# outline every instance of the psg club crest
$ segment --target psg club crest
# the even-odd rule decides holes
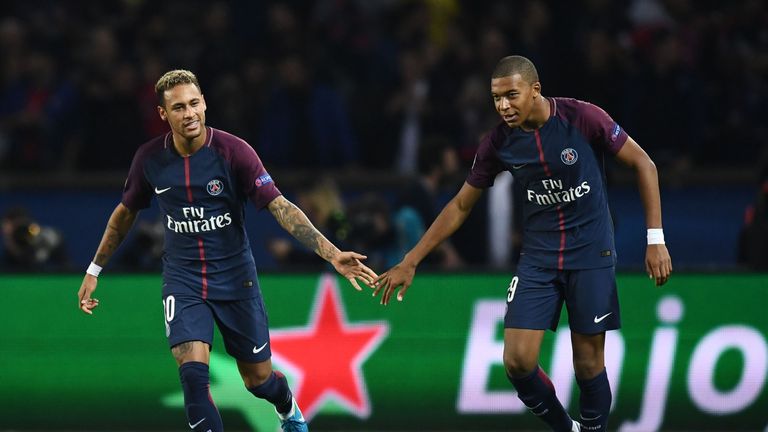
[[[214,180],[209,181],[207,185],[207,191],[210,195],[215,196],[219,195],[223,190],[224,188],[223,184],[220,180],[216,179],[212,179]]]
[[[573,165],[578,159],[578,153],[572,148],[565,148],[561,153],[561,160],[564,164],[569,165]]]

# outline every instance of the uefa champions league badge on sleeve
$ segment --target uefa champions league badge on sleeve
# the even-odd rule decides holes
[[[615,142],[618,137],[621,131],[621,127],[617,124],[614,124],[613,130],[611,136],[611,142]]]
[[[258,188],[262,186],[272,182],[273,181],[270,175],[269,174],[265,174],[263,175],[258,177],[254,182],[256,187]]]

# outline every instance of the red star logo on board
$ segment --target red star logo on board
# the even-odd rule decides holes
[[[279,329],[270,332],[271,347],[274,360],[296,377],[296,384],[292,385],[294,395],[299,403],[306,418],[311,419],[326,402],[332,400],[338,403],[360,418],[366,418],[372,413],[365,381],[362,371],[362,365],[381,343],[390,330],[386,322],[373,322],[351,323],[347,321],[335,275],[322,275],[308,326],[299,328]]]

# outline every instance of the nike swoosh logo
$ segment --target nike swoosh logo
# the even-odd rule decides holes
[[[253,353],[256,354],[263,350],[267,345],[269,343],[267,342],[260,347],[254,347],[253,349]]]
[[[188,423],[188,424],[192,430],[193,429],[203,422],[203,421],[207,419],[205,418],[202,419],[196,423],[192,424],[193,423]]]
[[[512,168],[515,169],[515,170],[520,169],[524,167],[529,164],[525,163],[527,164],[516,165],[512,165]]]
[[[159,188],[155,187],[155,193],[157,194],[161,194],[171,189],[171,187],[166,188],[162,189],[157,189]]]
[[[611,312],[608,313],[598,318],[596,315],[594,318],[594,323],[599,323],[607,317],[613,313]]]

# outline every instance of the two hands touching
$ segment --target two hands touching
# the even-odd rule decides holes
[[[373,295],[376,296],[383,289],[381,304],[387,305],[397,286],[403,286],[397,296],[398,300],[402,300],[404,294],[413,279],[415,272],[415,266],[404,266],[402,262],[382,275],[378,275],[371,269],[362,263],[366,256],[355,252],[340,252],[330,261],[337,272],[347,279],[356,290],[361,291],[358,279],[369,287],[374,289]],[[92,315],[94,310],[99,306],[99,300],[91,297],[97,288],[98,278],[86,273],[78,293],[78,306],[84,313]]]
[[[377,296],[383,289],[381,304],[386,305],[388,304],[394,292],[398,287],[402,286],[397,295],[398,301],[402,301],[404,295],[408,288],[411,284],[415,274],[416,266],[407,264],[403,261],[393,267],[386,272],[380,275],[362,263],[367,256],[354,252],[340,252],[331,259],[331,263],[337,272],[347,279],[356,290],[361,291],[362,289],[358,283],[358,279],[370,288],[374,289],[373,296]]]
[[[340,252],[330,261],[339,274],[345,277],[356,290],[361,291],[362,289],[358,283],[358,279],[373,290],[373,297],[382,294],[380,302],[383,306],[388,304],[396,290],[400,288],[396,295],[397,301],[402,301],[415,276],[416,265],[409,263],[404,260],[380,275],[362,263],[366,256],[355,252]],[[657,286],[664,285],[668,280],[672,272],[671,258],[665,244],[648,245],[645,262],[649,278],[654,279]],[[99,300],[91,297],[97,286],[97,278],[86,273],[78,293],[79,307],[84,313],[92,314],[94,309],[99,306]]]
[[[340,252],[330,261],[338,273],[345,277],[356,290],[362,290],[357,281],[358,278],[366,285],[374,290],[372,295],[375,297],[382,291],[382,296],[380,302],[383,305],[387,305],[398,287],[402,287],[397,294],[397,300],[402,301],[404,295],[411,284],[415,275],[416,265],[406,263],[405,259],[381,275],[377,275],[374,271],[360,262],[368,257],[355,252]]]

